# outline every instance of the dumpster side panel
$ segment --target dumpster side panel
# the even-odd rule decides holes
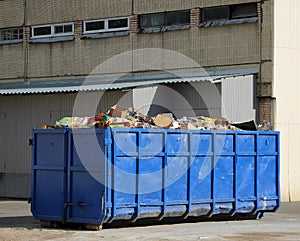
[[[33,142],[32,155],[33,159],[32,164],[32,198],[31,209],[33,214],[36,219],[45,220],[60,221],[64,221],[64,203],[66,191],[66,179],[65,170],[67,163],[67,155],[65,151],[67,148],[67,136],[64,130],[37,130],[33,130]]]
[[[130,219],[135,220],[142,217],[154,217],[159,218],[168,217],[209,216],[217,214],[226,214],[230,216],[240,213],[252,215],[262,212],[275,210],[280,206],[279,187],[279,132],[213,131],[156,130],[130,129],[113,129],[112,169],[112,212],[111,221],[118,219]]]
[[[279,136],[274,133],[260,133],[258,136],[258,154],[257,175],[257,179],[258,207],[260,210],[271,211],[275,210],[279,207],[280,203],[280,190],[279,181],[280,163],[279,158],[280,154],[279,141]]]

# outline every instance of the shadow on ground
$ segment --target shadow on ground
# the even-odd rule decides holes
[[[32,229],[39,228],[41,227],[39,221],[35,220],[32,216],[22,216],[18,217],[1,217],[0,220],[0,229],[3,228],[21,228]]]

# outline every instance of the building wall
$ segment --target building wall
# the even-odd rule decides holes
[[[259,2],[259,0],[204,0],[206,1],[196,0],[185,1],[179,0],[166,0],[162,1],[158,0],[153,0],[150,2],[147,0],[138,0],[134,1],[134,13],[137,14],[141,14],[158,12],[165,11],[173,11],[183,9],[187,9],[200,7],[201,8],[205,7],[218,6],[224,5],[237,4],[253,2]]]
[[[27,0],[26,11],[28,15],[26,25],[35,25],[51,23],[56,23],[67,22],[77,20],[85,20],[112,17],[127,16],[131,15],[132,11],[132,0],[108,0],[110,1],[102,0],[56,0],[46,1],[42,2],[38,0]]]
[[[155,4],[144,0],[134,1],[130,0],[114,1],[101,1],[91,0],[77,1],[73,0],[63,1],[59,0],[47,1],[42,4],[36,0],[27,0],[24,6],[19,1],[1,1],[5,13],[14,11],[15,19],[23,19],[10,24],[0,22],[0,28],[23,26],[24,20],[28,30],[32,25],[58,23],[76,21],[76,27],[75,40],[71,41],[51,43],[37,43],[25,42],[24,44],[0,45],[0,56],[7,61],[0,68],[0,82],[9,79],[15,80],[16,78],[20,80],[29,79],[62,78],[68,76],[86,76],[97,66],[107,60],[121,53],[142,48],[158,48],[174,50],[189,57],[205,68],[215,68],[219,66],[223,68],[233,68],[237,65],[243,65],[259,64],[261,59],[260,52],[260,23],[238,24],[218,27],[200,28],[195,25],[187,30],[181,30],[155,34],[136,34],[134,28],[128,36],[97,39],[81,39],[82,33],[82,20],[134,15],[143,13],[169,11],[173,10],[194,8],[198,14],[201,7],[253,2],[259,2],[254,0],[235,0],[225,1],[221,0],[207,1],[159,1]],[[266,56],[270,55],[270,50],[265,48]],[[26,9],[26,16],[24,19],[24,9]],[[7,18],[11,19],[11,15],[7,14]],[[183,63],[178,63],[179,69]],[[268,0],[264,5],[268,6]],[[31,36],[25,36],[28,40]]]
[[[24,1],[16,0],[3,0],[5,1],[0,1],[0,28],[4,28],[22,26],[24,23]]]
[[[0,45],[0,57],[1,61],[0,74],[0,81],[13,81],[22,80],[24,79],[25,55],[23,43],[17,43],[19,44]]]
[[[300,166],[300,151],[299,147],[300,139],[300,101],[299,97],[300,89],[299,65],[300,59],[300,48],[299,44],[300,38],[300,28],[299,30],[300,17],[298,13],[300,10],[300,2],[296,0],[274,0],[275,16],[274,26],[275,32],[275,40],[274,47],[275,51],[274,72],[274,95],[276,99],[275,110],[275,128],[281,132],[281,176],[282,200],[287,201],[300,201],[300,178],[299,174]]]
[[[259,3],[259,0],[192,0],[188,1],[174,0],[159,1],[135,0],[64,0],[41,1],[35,0],[5,0],[0,2],[0,28],[23,27],[25,36],[24,42],[15,44],[0,44],[0,58],[4,60],[0,66],[0,82],[70,79],[87,76],[99,65],[116,56],[125,52],[131,53],[135,50],[149,48],[157,48],[176,51],[190,58],[206,70],[212,70],[260,67],[257,95],[268,101],[259,103],[261,107],[267,103],[269,107],[262,110],[272,111],[272,57],[272,1],[266,0],[262,6],[263,14],[259,13],[259,22],[213,27],[201,28],[197,26],[199,19],[199,8],[213,6],[255,2]],[[11,180],[16,180],[20,183],[27,183],[30,172],[30,149],[27,144],[33,126],[39,127],[43,124],[50,124],[64,116],[72,114],[76,94],[53,94],[51,95],[32,95],[0,96],[0,134],[0,143],[4,143],[0,148],[3,157],[0,160],[0,178],[5,185],[0,184],[0,196],[13,196],[11,185]],[[137,27],[137,15],[155,12],[171,11],[192,8],[192,25],[190,29],[151,34],[136,33]],[[131,23],[130,32],[127,36],[95,39],[82,39],[82,20],[97,19],[120,16],[131,16]],[[75,21],[75,39],[71,41],[48,43],[31,43],[30,38],[30,26],[34,25],[59,23]],[[107,104],[100,104],[104,110],[121,99],[121,104],[132,103],[128,94],[117,91],[101,100]],[[134,69],[141,65],[139,56],[132,54],[131,60],[118,66],[111,65],[107,70],[111,72],[118,70],[123,71],[121,67],[125,65]],[[177,62],[176,70],[195,71],[186,67],[186,62],[182,60]],[[79,115],[94,112],[84,112],[87,106],[81,106],[75,113]],[[22,122],[21,130],[15,128]],[[25,197],[26,189],[21,195]],[[172,72],[173,69],[164,69]],[[15,152],[16,146],[20,148]],[[142,57],[147,60],[147,55]]]

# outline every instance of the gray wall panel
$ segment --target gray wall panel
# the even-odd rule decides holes
[[[228,78],[222,81],[222,116],[227,117],[230,121],[237,122],[242,122],[252,120],[256,120],[256,106],[254,86],[255,86],[255,81],[252,75],[250,76],[239,77],[233,78]]]

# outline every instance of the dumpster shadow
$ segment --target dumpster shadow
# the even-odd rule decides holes
[[[14,217],[1,217],[0,220],[0,231],[2,227],[3,228],[19,228],[34,229],[40,229],[41,227],[39,221],[35,220],[32,216],[16,216]]]

